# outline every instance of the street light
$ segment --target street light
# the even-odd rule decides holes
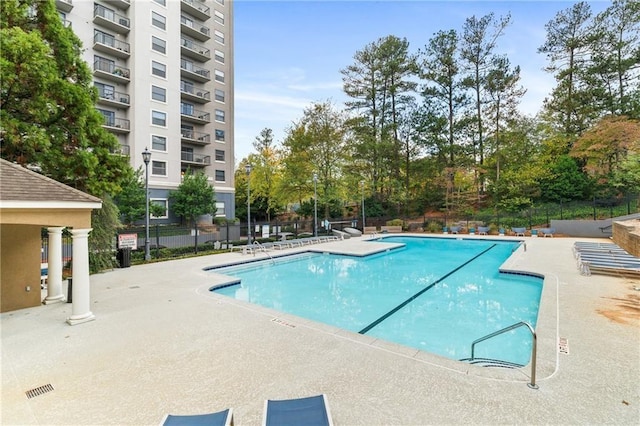
[[[247,229],[247,235],[248,241],[247,245],[251,244],[251,232],[250,209],[250,174],[252,167],[249,163],[245,165],[245,169],[247,176],[247,224],[248,222]]]
[[[317,232],[318,228],[317,225],[317,173],[313,173],[314,191],[314,237],[317,237]]]
[[[360,183],[362,190],[361,206],[362,214],[362,227],[364,233],[365,223],[365,213],[364,194],[364,181],[360,181]]]
[[[149,222],[149,175],[148,168],[150,161],[151,157],[151,153],[146,147],[142,154],[143,159],[145,166],[145,187],[146,201],[145,230],[145,260],[147,261],[151,259],[150,254]]]

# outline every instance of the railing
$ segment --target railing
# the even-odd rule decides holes
[[[198,132],[193,130],[187,129],[181,129],[181,134],[183,139],[189,139],[203,143],[209,143],[211,138],[210,134],[208,133],[202,132]]]
[[[119,66],[107,60],[97,59],[99,60],[94,61],[94,71],[100,71],[111,74],[128,79],[130,75],[130,70],[127,68]]]
[[[199,163],[205,165],[210,165],[211,163],[211,157],[208,155],[195,154],[190,152],[181,152],[181,161],[189,162],[194,163]]]
[[[128,94],[116,91],[109,92],[102,90],[101,92],[99,89],[99,97],[102,99],[108,100],[125,104],[130,104],[130,95]]]
[[[181,40],[182,46],[186,47],[186,48],[198,53],[209,58],[210,58],[210,49],[209,49],[202,45],[196,43],[190,40],[183,38],[181,38]]]
[[[105,117],[105,120],[104,125],[108,127],[117,128],[125,130],[130,130],[130,120],[121,118],[113,118]]]
[[[208,100],[210,100],[210,92],[200,88],[191,87],[189,86],[181,85],[180,91],[183,93],[189,94],[201,99]]]
[[[201,2],[200,1],[188,0],[180,0],[184,3],[191,6],[192,7],[205,14],[208,16],[210,15],[210,8],[205,5]]]
[[[127,53],[130,53],[130,45],[129,43],[114,39],[108,35],[100,32],[96,32],[94,36],[94,43],[98,43]]]
[[[196,74],[203,77],[203,78],[210,79],[210,71],[207,69],[197,66],[190,62],[184,61],[186,60],[181,60],[181,64],[180,68],[183,70]]]
[[[181,115],[190,117],[195,118],[199,120],[206,121],[210,121],[210,113],[209,113],[205,111],[197,110],[192,110],[182,109],[181,111]]]
[[[470,360],[475,360],[475,345],[479,343],[520,327],[526,327],[531,332],[533,341],[532,341],[531,364],[531,380],[528,386],[533,389],[539,389],[535,382],[536,378],[536,368],[537,346],[537,335],[529,323],[521,321],[475,340],[471,346],[471,356]]]
[[[101,5],[94,5],[94,17],[100,17],[106,20],[117,24],[124,27],[129,28],[130,26],[130,21],[127,17],[114,12],[111,10]]]
[[[209,36],[210,34],[210,29],[202,23],[197,21],[190,20],[183,16],[181,16],[181,24],[196,31],[198,31],[203,34]]]

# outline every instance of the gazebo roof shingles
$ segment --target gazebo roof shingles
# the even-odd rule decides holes
[[[47,201],[78,202],[101,203],[100,199],[35,172],[0,158],[0,200],[7,201]]]

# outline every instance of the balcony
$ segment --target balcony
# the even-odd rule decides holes
[[[191,152],[181,151],[181,162],[186,165],[202,167],[206,166],[211,165],[211,157],[208,155],[195,154]]]
[[[120,145],[120,147],[112,151],[111,153],[116,155],[125,156],[130,156],[130,146],[128,145]]]
[[[181,52],[183,55],[199,61],[201,62],[205,62],[211,59],[211,53],[209,49],[190,40],[185,38],[181,38]]]
[[[116,40],[112,37],[100,32],[96,32],[94,36],[94,43],[93,48],[95,50],[107,53],[117,57],[127,59],[130,55],[130,44],[119,40]]]
[[[113,132],[114,133],[130,133],[130,120],[121,118],[109,118],[105,117],[105,122],[103,125],[104,128]]]
[[[203,89],[191,87],[189,86],[181,85],[180,92],[181,90],[181,99],[195,102],[203,104],[210,102],[210,92]]]
[[[112,62],[107,60],[98,59],[94,61],[94,76],[101,77],[108,80],[117,82],[123,84],[128,84],[130,81],[130,71],[128,68],[122,67]]]
[[[203,146],[211,144],[211,137],[210,133],[198,132],[188,129],[181,129],[181,141],[184,143]]]
[[[181,18],[181,32],[186,35],[203,42],[210,40],[210,29],[201,22],[191,20],[183,16]]]
[[[210,71],[204,68],[194,65],[190,62],[181,59],[181,76],[186,77],[196,82],[205,83],[211,81],[210,75]]]
[[[198,124],[207,124],[211,122],[210,113],[203,111],[194,110],[188,111],[190,110],[183,109],[181,112],[181,118],[186,121]]]
[[[130,0],[102,0],[106,3],[111,5],[116,8],[123,10],[127,10],[130,6]]]
[[[113,12],[112,10],[108,9],[101,5],[94,5],[94,15],[93,22],[103,27],[114,31],[120,34],[125,34],[129,33],[130,27],[130,20],[125,16]]]
[[[55,2],[57,9],[58,9],[64,12],[69,12],[73,9],[73,5],[72,0],[56,0]]]
[[[210,8],[201,1],[197,0],[181,0],[181,10],[195,17],[204,21],[208,20],[210,17]]]
[[[102,104],[107,105],[118,108],[129,108],[130,104],[130,95],[116,91],[112,92],[104,92],[99,92],[99,97],[98,102]]]

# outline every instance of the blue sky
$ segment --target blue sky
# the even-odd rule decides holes
[[[560,11],[576,3],[569,1],[489,1],[381,0],[377,1],[355,0],[348,1],[340,0],[311,1],[307,0],[234,0],[235,47],[235,137],[236,163],[253,151],[252,143],[264,127],[272,128],[277,144],[284,139],[287,127],[302,117],[304,109],[314,102],[331,101],[341,108],[346,98],[342,91],[341,70],[354,63],[353,55],[368,44],[389,35],[408,39],[412,53],[424,47],[436,31],[453,29],[461,30],[466,18],[473,16],[480,17],[492,12],[498,17],[511,13],[512,23],[498,43],[496,52],[508,55],[512,64],[521,66],[521,82],[527,91],[520,108],[524,113],[535,114],[554,84],[553,77],[541,69],[547,64],[544,56],[536,52],[544,42],[546,35],[544,25]],[[590,2],[593,14],[602,11],[611,3],[603,0]]]

